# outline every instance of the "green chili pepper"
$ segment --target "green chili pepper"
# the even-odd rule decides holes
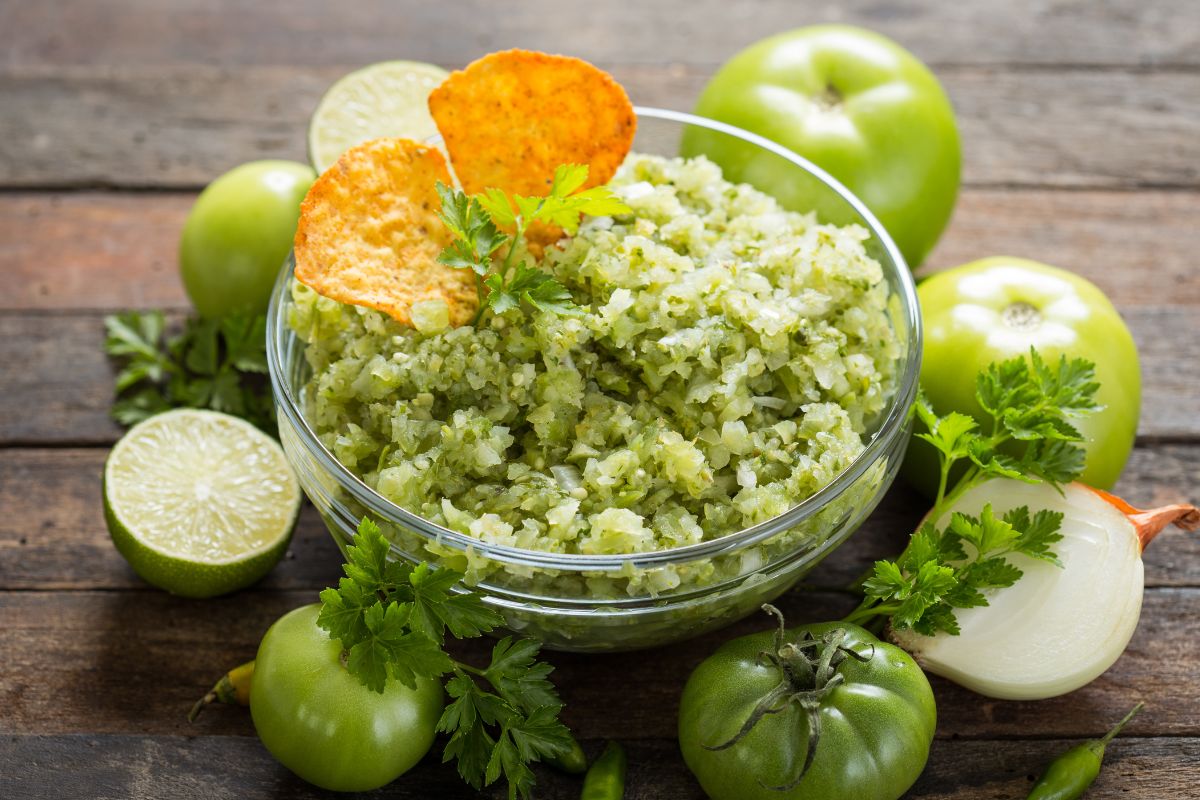
[[[238,704],[244,706],[248,706],[251,680],[253,676],[255,663],[253,660],[233,668],[220,678],[210,691],[193,705],[187,717],[189,722],[194,722],[200,713],[209,705],[215,702],[226,704]]]
[[[571,749],[566,753],[548,760],[549,765],[563,772],[570,774],[583,774],[588,768],[586,756],[577,740],[571,737]]]
[[[627,760],[624,749],[616,741],[610,741],[601,755],[592,765],[585,777],[580,800],[622,800],[624,794]]]
[[[1091,740],[1067,751],[1054,760],[1039,779],[1028,796],[1026,800],[1078,800],[1099,775],[1106,746],[1145,705],[1139,702],[1128,714],[1101,739]]]

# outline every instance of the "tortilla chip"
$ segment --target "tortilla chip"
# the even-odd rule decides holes
[[[457,176],[465,192],[472,194],[494,187],[516,195],[543,196],[548,193],[556,167],[570,163],[588,164],[589,174],[583,189],[608,183],[630,150],[636,128],[636,117],[626,92],[609,74],[580,59],[516,49],[487,55],[451,75],[429,95],[429,109],[441,133]]]
[[[437,181],[452,182],[440,151],[406,139],[385,137],[352,148],[316,180],[303,201],[294,243],[296,277],[320,294],[341,302],[378,309],[404,324],[411,324],[410,309],[414,303],[441,298],[448,304],[451,324],[460,325],[471,321],[478,304],[474,273],[444,265],[435,260],[452,236],[436,214],[442,208],[435,187]]]

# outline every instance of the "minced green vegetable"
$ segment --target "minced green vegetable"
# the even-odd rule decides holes
[[[374,310],[335,303],[296,283],[290,324],[303,340],[313,375],[306,387],[305,412],[322,441],[336,457],[382,495],[419,515],[484,541],[560,553],[623,554],[671,548],[713,539],[776,516],[825,486],[863,450],[866,428],[894,393],[900,348],[888,312],[889,291],[880,266],[865,251],[866,230],[817,224],[813,216],[783,211],[774,199],[745,185],[730,184],[706,159],[672,160],[634,154],[610,184],[633,215],[585,218],[576,236],[547,251],[539,266],[564,284],[584,313],[565,316],[520,306],[489,316],[477,327],[445,328],[446,315],[426,303],[414,316],[417,328],[405,327]]]

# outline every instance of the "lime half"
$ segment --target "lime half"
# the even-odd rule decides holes
[[[116,547],[143,579],[172,593],[190,597],[209,597],[245,587],[267,574],[285,552],[298,512],[302,492],[279,444],[252,425],[235,417],[211,411],[184,409],[159,414],[136,425],[114,447],[105,464],[103,488],[106,520]]]
[[[371,65],[346,75],[334,84],[321,99],[311,119],[309,129],[309,157],[317,172],[324,172],[348,149],[363,142],[380,137],[400,137],[423,141],[439,132],[426,106],[429,93],[449,75],[446,71],[434,65],[411,61],[389,61]]]

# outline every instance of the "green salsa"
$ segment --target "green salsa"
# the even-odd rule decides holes
[[[880,266],[863,248],[868,235],[861,227],[818,224],[813,216],[785,211],[767,194],[722,180],[719,168],[703,158],[684,160],[631,154],[610,185],[633,215],[586,218],[577,235],[547,249],[539,265],[564,283],[585,313],[569,316],[518,309],[485,317],[481,325],[450,328],[441,301],[419,304],[409,328],[372,309],[339,304],[296,282],[289,324],[304,341],[312,374],[304,393],[304,412],[323,444],[368,485],[404,509],[482,541],[556,553],[623,554],[656,551],[712,540],[775,517],[826,486],[863,451],[865,433],[895,392],[900,346],[889,313],[889,290]]]

